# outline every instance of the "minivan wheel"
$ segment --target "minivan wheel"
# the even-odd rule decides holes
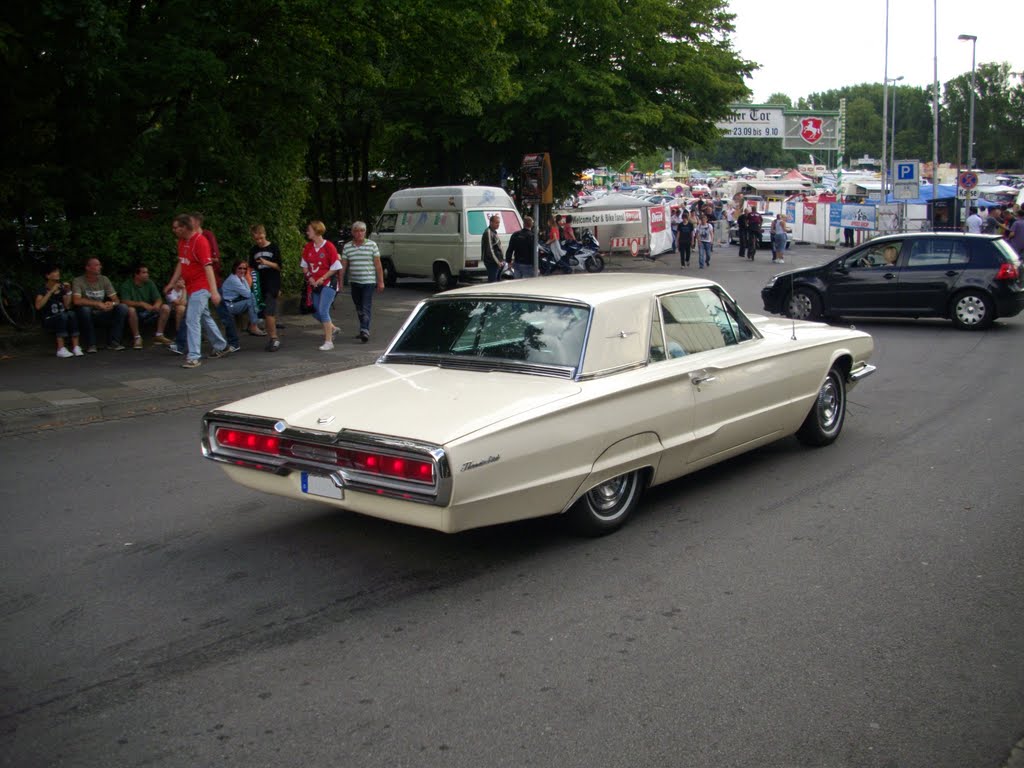
[[[994,309],[992,299],[983,292],[972,290],[957,293],[952,302],[950,316],[956,326],[964,330],[981,330],[991,325],[994,320]]]
[[[435,286],[439,292],[455,288],[458,283],[452,274],[448,265],[442,262],[434,265],[434,274]]]
[[[397,274],[393,262],[389,259],[386,258],[381,260],[384,284],[388,287],[394,287],[397,283]]]
[[[798,287],[792,291],[787,300],[785,306],[787,316],[795,319],[806,320],[820,320],[822,316],[822,309],[821,300],[817,293],[810,289]]]

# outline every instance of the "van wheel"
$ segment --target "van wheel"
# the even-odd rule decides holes
[[[446,263],[442,262],[434,265],[434,280],[437,291],[444,291],[456,287],[458,280],[453,276],[449,267]]]
[[[394,267],[393,262],[389,259],[382,259],[381,263],[382,265],[383,277],[385,286],[394,288],[397,283],[397,273]]]

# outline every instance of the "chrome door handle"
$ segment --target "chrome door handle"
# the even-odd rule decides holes
[[[698,386],[702,384],[709,383],[716,381],[716,377],[712,375],[708,374],[698,374],[691,377],[691,381],[693,385]]]

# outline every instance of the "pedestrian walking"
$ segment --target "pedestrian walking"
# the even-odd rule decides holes
[[[312,290],[313,315],[322,324],[324,335],[324,342],[317,348],[321,351],[329,351],[334,348],[333,337],[338,331],[331,318],[332,305],[337,292],[336,274],[341,271],[342,265],[334,244],[324,238],[326,227],[322,221],[312,219],[307,226],[306,235],[309,241],[304,246],[300,261],[300,265]]]
[[[772,248],[772,263],[784,263],[784,256],[788,240],[788,234],[787,219],[784,214],[779,214],[771,224]]]
[[[695,226],[692,218],[690,214],[684,212],[678,225],[676,235],[681,268],[689,266],[695,237]]]
[[[500,227],[501,217],[497,214],[492,214],[489,220],[488,226],[483,233],[481,243],[481,257],[487,272],[488,282],[497,282],[504,263],[502,255],[501,243],[496,230]]]
[[[709,223],[706,215],[702,214],[700,217],[700,223],[696,229],[696,236],[699,248],[699,268],[702,269],[706,266],[710,266],[714,237],[714,231],[712,225]]]
[[[210,301],[217,307],[221,300],[213,268],[209,244],[201,231],[194,228],[194,218],[186,214],[181,214],[172,221],[172,230],[178,240],[178,263],[164,290],[165,294],[171,291],[181,276],[184,280],[187,299],[185,322],[187,333],[187,356],[182,368],[196,368],[200,366],[202,334],[204,330],[213,347],[210,358],[220,358],[228,352],[227,343],[213,319],[209,309]]]
[[[365,343],[369,341],[373,297],[375,292],[382,292],[384,288],[383,270],[378,247],[375,242],[366,238],[367,226],[363,221],[356,221],[351,226],[352,240],[343,247],[339,280],[343,281],[347,272],[353,301],[357,313],[359,328],[356,338]]]

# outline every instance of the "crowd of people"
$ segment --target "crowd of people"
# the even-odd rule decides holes
[[[1024,257],[1024,213],[1017,203],[1011,206],[982,209],[971,207],[964,225],[965,231],[969,233],[999,235],[1006,239],[1017,254]]]
[[[161,291],[151,277],[148,264],[136,263],[129,277],[116,287],[104,273],[100,258],[87,258],[83,274],[67,283],[58,265],[46,265],[44,283],[34,298],[44,328],[55,335],[57,357],[69,358],[98,352],[97,328],[107,329],[107,350],[143,349],[142,330],[153,325],[153,343],[185,357],[182,368],[196,368],[201,365],[203,334],[209,345],[208,357],[214,359],[241,350],[236,318],[243,317],[250,336],[267,337],[265,351],[276,352],[280,347],[278,315],[281,290],[282,255],[278,246],[269,240],[263,224],[250,227],[253,244],[248,258],[235,261],[228,276],[222,276],[219,246],[213,233],[204,228],[201,214],[178,214],[171,223],[177,242],[177,258],[173,272]],[[309,289],[315,318],[321,322],[325,337],[318,350],[331,351],[338,328],[331,319],[334,299],[347,274],[358,321],[357,340],[369,342],[373,294],[384,289],[382,264],[376,243],[366,238],[367,228],[363,221],[352,224],[352,240],[344,245],[340,254],[334,244],[324,238],[325,224],[311,220],[306,231],[308,239],[299,262]],[[166,334],[173,323],[176,332],[173,339]]]

